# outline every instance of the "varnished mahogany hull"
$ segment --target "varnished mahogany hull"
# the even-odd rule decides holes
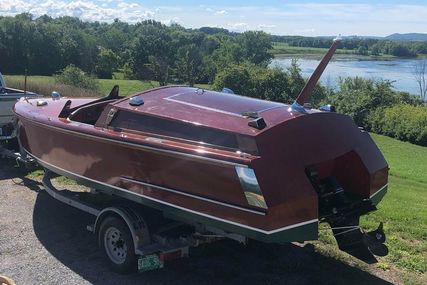
[[[158,139],[142,134],[134,134],[91,125],[72,122],[57,117],[63,102],[50,102],[44,111],[25,102],[20,102],[14,107],[19,119],[19,135],[22,146],[43,166],[55,172],[78,180],[105,191],[113,191],[117,194],[135,201],[162,210],[167,216],[175,216],[182,220],[196,221],[267,242],[282,242],[317,239],[318,230],[318,196],[306,173],[307,167],[316,166],[321,176],[337,175],[345,190],[359,195],[361,199],[370,199],[387,185],[387,164],[368,134],[362,131],[346,116],[329,113],[316,113],[299,116],[281,123],[257,135],[258,155],[243,155],[186,144]],[[236,167],[248,167],[254,170],[267,206],[263,208],[251,206],[248,202],[236,171]],[[268,115],[274,119],[274,110]]]

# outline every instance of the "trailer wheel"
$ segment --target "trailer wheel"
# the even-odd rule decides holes
[[[109,216],[103,221],[100,227],[98,239],[102,250],[109,263],[113,270],[119,273],[130,273],[136,271],[137,267],[137,260],[133,240],[128,226],[119,218],[113,216]]]
[[[11,279],[5,276],[1,276],[0,274],[0,284],[3,285],[15,285],[15,282]]]

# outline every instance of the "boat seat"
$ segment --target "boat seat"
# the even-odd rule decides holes
[[[75,121],[83,123],[88,124],[94,125],[100,116],[107,105],[112,102],[116,101],[116,99],[112,99],[110,100],[99,102],[97,102],[91,105],[85,106],[76,110],[70,114],[69,118],[71,121]]]

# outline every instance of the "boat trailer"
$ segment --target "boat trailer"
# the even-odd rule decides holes
[[[93,188],[88,192],[78,192],[66,190],[58,190],[52,183],[52,179],[58,175],[46,169],[42,182],[45,191],[53,198],[96,217],[94,223],[87,226],[87,230],[91,232],[97,236],[98,244],[113,270],[119,273],[128,273],[137,270],[141,272],[163,268],[165,262],[184,257],[188,257],[189,249],[206,243],[210,243],[227,238],[243,243],[248,242],[245,237],[200,224],[191,224],[162,217],[159,220],[159,213],[152,209],[125,199],[119,198],[112,193],[101,192]],[[151,220],[151,225],[145,222]]]

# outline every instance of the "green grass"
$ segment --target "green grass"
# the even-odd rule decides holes
[[[126,96],[134,94],[140,91],[156,87],[159,87],[158,82],[154,81],[144,81],[134,80],[114,79],[98,79],[100,93],[104,95],[108,94],[114,85],[120,85],[120,96]]]
[[[373,227],[381,221],[385,222],[385,229],[388,235],[387,245],[389,246],[390,252],[385,261],[396,265],[400,268],[408,271],[427,275],[427,147],[423,147],[400,141],[379,135],[372,135],[374,139],[384,155],[389,164],[390,170],[389,188],[388,193],[380,204],[378,211],[369,215],[362,219],[362,224]]]
[[[27,78],[27,82],[32,81],[40,83],[54,83],[54,78],[51,76],[28,76]],[[7,85],[8,80],[17,80],[24,81],[24,77],[25,78],[23,75],[4,75],[6,81],[6,85]]]
[[[318,48],[306,47],[290,46],[289,44],[280,42],[273,42],[273,48],[271,51],[275,56],[284,55],[321,55],[325,54],[328,50],[328,48]],[[341,49],[337,49],[335,54],[340,55],[345,55],[346,57],[351,56],[351,57],[370,58],[386,59],[387,58],[394,58],[394,56],[389,55],[385,54],[381,54],[377,56],[364,56],[356,54],[356,50]]]
[[[158,81],[144,81],[136,80],[114,79],[97,79],[99,86],[98,94],[102,95],[106,95],[110,92],[114,85],[120,85],[120,96],[128,96],[134,94],[138,92],[159,86]],[[29,86],[32,83],[53,85],[56,82],[52,76],[27,76],[27,82]],[[21,83],[24,82],[24,75],[5,75],[6,84],[8,84],[8,81],[13,82],[20,81]],[[196,84],[195,87],[209,89],[212,87],[208,84]],[[119,73],[118,78],[122,78]],[[46,94],[50,94],[50,92],[45,92]]]
[[[143,81],[135,80],[113,79],[98,79],[101,94],[105,95],[109,93],[113,86],[117,84],[120,86],[120,92],[121,96],[126,96],[134,94],[138,92],[152,88],[158,87],[159,85],[157,81]],[[195,84],[195,87],[203,88],[207,89],[211,88],[209,84]]]
[[[158,83],[155,81],[126,80],[121,79],[97,79],[99,86],[99,93],[103,95],[107,95],[115,84],[120,86],[120,95],[125,96],[131,95],[140,91],[155,87],[158,87]],[[52,76],[28,76],[27,81],[29,83],[33,82],[41,84],[53,84],[56,82]],[[20,75],[5,75],[6,85],[8,80],[13,81],[24,81],[24,76]]]
[[[390,176],[389,187],[388,193],[380,204],[377,211],[367,216],[362,218],[362,225],[369,228],[374,228],[382,220],[385,224],[385,230],[388,237],[387,244],[389,248],[390,252],[388,256],[384,258],[384,262],[395,265],[400,268],[411,272],[423,274],[427,273],[427,191],[427,184],[413,181],[413,180]]]
[[[416,181],[427,183],[427,148],[425,147],[414,145],[410,143],[390,139],[389,137],[373,134],[371,135],[381,150],[387,161],[390,166],[390,174],[397,177],[405,178]]]
[[[328,49],[326,48],[317,48],[303,47],[291,46],[286,43],[276,42],[273,43],[273,48],[271,52],[274,54],[322,54],[326,53]]]

